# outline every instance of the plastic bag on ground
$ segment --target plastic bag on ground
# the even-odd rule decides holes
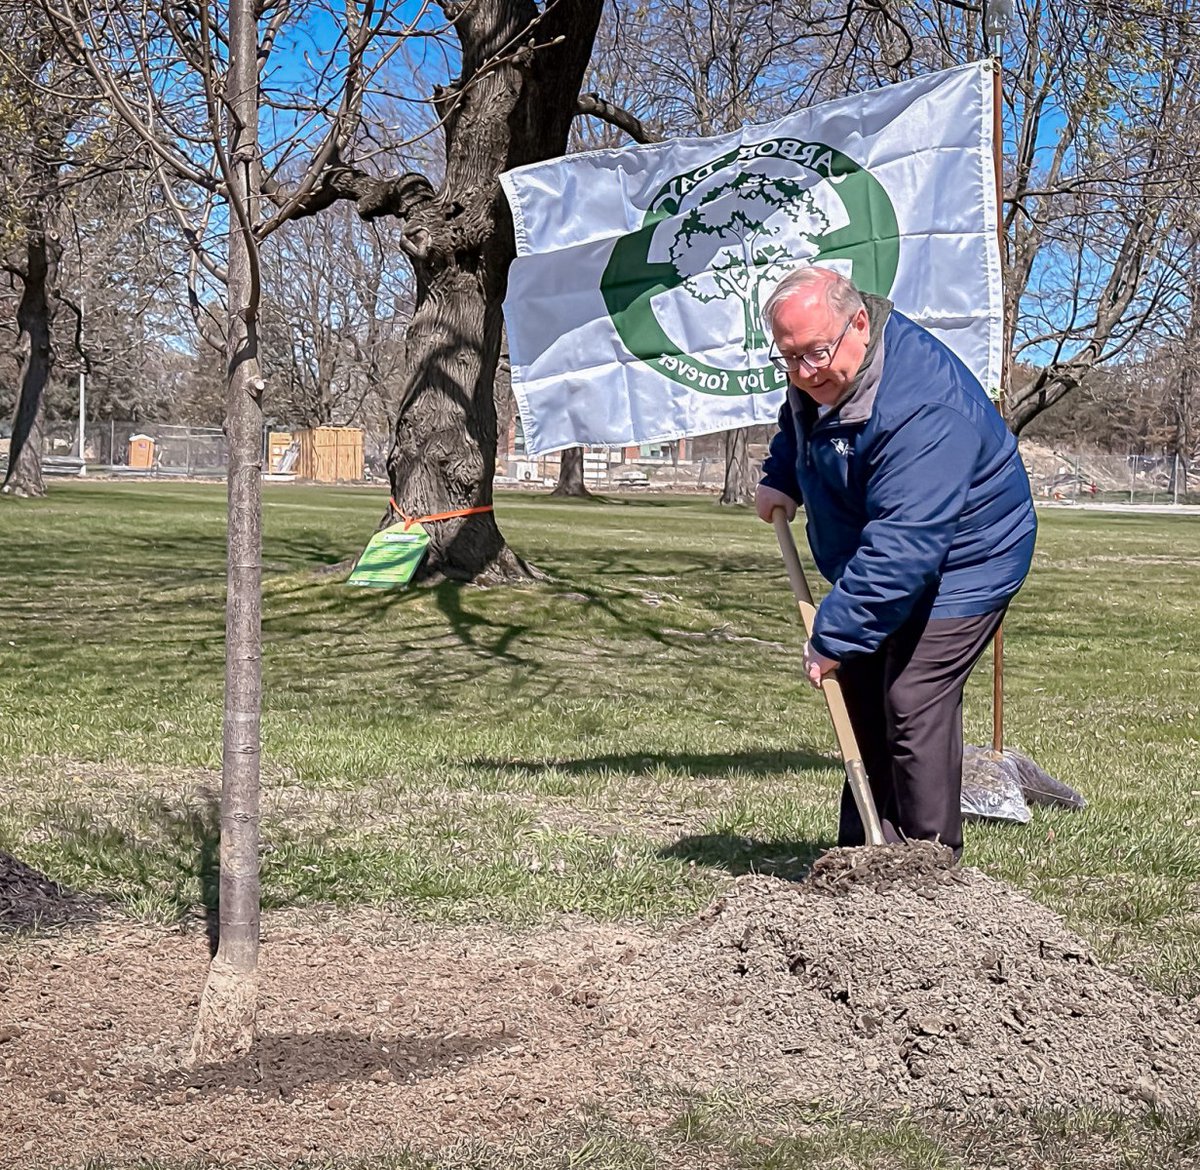
[[[1030,821],[1031,814],[1024,796],[1015,764],[1003,756],[997,757],[981,748],[969,745],[964,748],[962,788],[960,806],[963,814],[967,819],[1005,821],[1024,825]]]

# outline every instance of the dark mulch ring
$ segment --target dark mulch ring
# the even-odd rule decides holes
[[[0,850],[0,932],[94,922],[99,918],[99,904],[94,898],[70,891],[6,852]]]

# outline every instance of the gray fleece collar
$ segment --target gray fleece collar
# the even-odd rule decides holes
[[[866,421],[871,416],[884,365],[884,330],[894,304],[888,299],[870,294],[863,294],[863,300],[869,316],[869,341],[863,361],[846,395],[834,408],[830,415],[835,415],[839,423],[854,424]]]

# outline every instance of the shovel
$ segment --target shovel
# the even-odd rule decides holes
[[[880,822],[867,776],[835,670],[823,679],[821,689],[825,699],[843,761],[847,780],[865,831],[867,846],[876,846],[885,844]],[[780,507],[773,510],[772,519],[782,557],[807,635],[811,639],[816,610],[784,509]]]

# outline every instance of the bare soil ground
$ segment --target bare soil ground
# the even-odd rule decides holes
[[[260,1041],[247,1059],[188,1071],[181,1067],[209,957],[203,935],[134,927],[111,919],[75,931],[15,941],[0,959],[1,1165],[16,1167],[80,1165],[90,1156],[204,1158],[225,1163],[286,1165],[304,1157],[375,1153],[401,1146],[432,1152],[464,1139],[521,1148],[523,1142],[597,1106],[634,1132],[667,1120],[653,1102],[678,1090],[737,1089],[780,1101],[807,1100],[985,1116],[1053,1107],[1196,1112],[1200,1105],[1200,1004],[1159,995],[1094,962],[1085,944],[1038,904],[971,869],[950,869],[930,850],[831,851],[803,884],[743,877],[699,917],[665,933],[571,921],[516,935],[485,927],[435,931],[364,913],[330,925],[285,914],[269,918],[263,946]]]

